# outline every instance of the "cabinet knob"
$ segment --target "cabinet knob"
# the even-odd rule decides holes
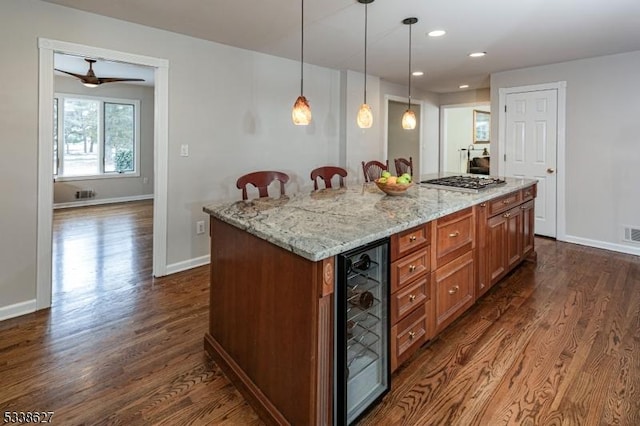
[[[505,205],[510,203],[510,200],[503,200],[502,203],[505,204]]]
[[[408,270],[409,268],[409,272],[414,272],[416,268],[416,266],[414,265],[409,265]]]
[[[408,334],[409,338],[409,340],[413,340],[415,336],[416,333],[414,331],[410,331]]]
[[[415,235],[411,235],[410,237],[409,235],[409,241],[412,242],[416,241],[417,237]]]
[[[512,214],[508,212],[508,213],[503,214],[504,219],[505,218],[509,218],[511,215]]]
[[[409,296],[409,302],[412,302],[416,299],[416,295],[412,294],[410,295]]]
[[[455,232],[449,234],[450,239],[451,238],[459,236],[459,231],[455,231]]]
[[[450,295],[456,294],[459,289],[459,286],[457,285],[453,286],[450,290],[449,288],[448,292]]]

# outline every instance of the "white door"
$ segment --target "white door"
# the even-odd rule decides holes
[[[556,89],[544,90],[506,94],[506,120],[505,175],[518,177],[538,179],[537,194],[535,205],[535,234],[556,238],[556,204],[557,182],[556,176],[557,150],[558,93]]]

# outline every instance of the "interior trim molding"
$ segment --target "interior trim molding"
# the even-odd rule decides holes
[[[565,235],[565,239],[561,241],[590,247],[595,248],[602,249],[638,256],[640,256],[640,248],[633,247],[622,244],[613,243],[604,241],[596,240],[580,237],[569,235]]]
[[[3,307],[0,308],[0,321],[35,312],[36,310],[36,299],[33,299],[21,302]]]
[[[153,276],[166,276],[168,196],[168,74],[169,60],[96,47],[38,37],[39,59],[38,153],[38,189],[36,283],[36,300],[37,310],[51,306],[52,288],[52,258],[53,174],[53,108],[54,86],[54,52],[79,56],[99,58],[146,66],[155,67],[154,107],[154,191],[153,250]]]
[[[68,208],[89,206],[110,204],[154,199],[154,194],[144,194],[140,195],[131,196],[97,199],[83,200],[67,202],[58,203],[54,203],[53,208],[56,209],[63,209]]]
[[[171,274],[202,266],[210,264],[210,255],[205,255],[200,257],[194,258],[179,262],[167,265],[166,270],[167,270],[167,274]]]

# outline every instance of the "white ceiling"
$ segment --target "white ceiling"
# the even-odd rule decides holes
[[[490,74],[494,72],[630,51],[640,50],[640,0],[376,0],[368,6],[369,24],[367,72],[388,81],[406,85],[408,78],[408,56],[409,28],[401,23],[404,18],[415,16],[420,20],[413,27],[412,69],[424,71],[426,75],[412,78],[412,85],[424,90],[442,93],[458,91],[461,84],[469,84],[471,89],[488,87]],[[107,16],[281,57],[300,60],[300,0],[42,0]],[[364,6],[355,0],[306,0],[304,13],[304,62],[336,69],[363,71],[364,21]],[[437,39],[425,36],[432,29],[444,29],[448,34]],[[485,58],[473,59],[466,56],[472,51],[487,51]]]

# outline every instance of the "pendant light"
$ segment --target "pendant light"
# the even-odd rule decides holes
[[[412,74],[411,67],[411,26],[419,21],[416,17],[411,17],[403,20],[403,24],[409,25],[409,53],[408,94],[408,108],[403,115],[402,120],[402,128],[410,130],[415,129],[416,125],[416,118],[415,114],[411,109],[411,78]]]
[[[364,102],[359,108],[356,121],[360,128],[369,128],[372,126],[373,118],[370,106],[367,103],[366,97],[367,77],[367,36],[368,20],[367,5],[373,2],[375,0],[358,0],[358,2],[365,5],[365,26],[364,49]]]
[[[292,112],[292,120],[295,125],[309,125],[311,121],[312,117],[309,103],[303,94],[303,80],[304,50],[304,0],[301,0],[301,68],[300,95],[295,101]]]

